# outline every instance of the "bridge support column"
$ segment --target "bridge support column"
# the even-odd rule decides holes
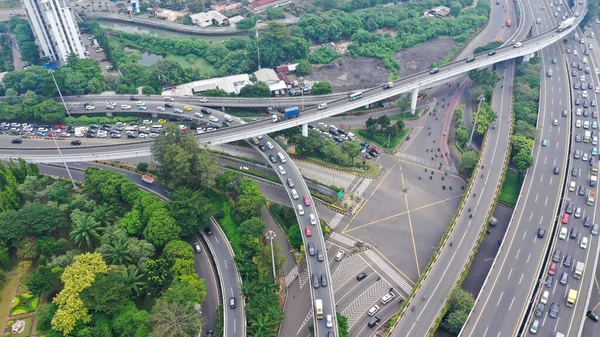
[[[112,112],[106,112],[106,116],[109,117],[113,117],[113,116]]]
[[[307,137],[308,135],[308,124],[303,124],[302,127],[302,136]]]
[[[226,111],[225,106],[222,106],[221,108],[222,112],[225,112]]]
[[[154,112],[152,113],[151,114],[152,118],[158,118],[158,114]]]
[[[415,114],[416,110],[417,99],[418,97],[419,89],[418,87],[414,89],[413,89],[412,93],[411,102],[411,114]]]

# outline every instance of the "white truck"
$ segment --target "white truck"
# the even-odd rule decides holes
[[[583,273],[585,268],[585,264],[582,262],[577,262],[573,276],[576,279],[580,279]]]
[[[323,304],[321,299],[315,299],[315,307],[316,317],[318,320],[322,320],[323,318]]]

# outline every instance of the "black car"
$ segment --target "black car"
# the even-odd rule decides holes
[[[493,51],[488,52],[488,56],[492,56],[496,54],[496,51],[492,50]]]
[[[11,143],[16,144],[20,144],[22,143],[22,139],[20,138],[13,138],[11,141]]]
[[[133,138],[134,139],[138,137],[134,134],[129,134],[128,133],[127,138]]]
[[[89,129],[98,129],[99,128],[98,125],[91,125],[90,124]]]
[[[262,145],[259,145],[260,150],[264,152],[268,151],[267,150],[266,146]]]
[[[224,121],[222,124],[227,127],[230,127],[232,125],[231,122],[227,121]]]
[[[539,228],[537,234],[537,235],[539,238],[543,238],[545,234],[546,230],[545,232],[545,229],[541,228]]]
[[[277,160],[275,156],[273,155],[269,155],[269,160],[273,163],[277,163]]]
[[[590,310],[586,312],[587,317],[588,317],[594,321],[597,322],[600,320],[599,316],[594,312]]]
[[[130,96],[130,100],[133,101],[139,101],[140,99],[139,97],[135,96]]]
[[[211,114],[211,111],[205,108],[201,108],[201,112],[204,114],[209,115]]]
[[[210,226],[208,224],[204,229],[204,233],[207,235],[212,235],[212,231]]]
[[[361,273],[356,276],[358,277],[356,277],[358,281],[361,281],[367,277],[367,274],[363,272],[361,272]]]
[[[558,167],[554,167],[554,169],[553,173],[556,175],[558,175],[560,173],[560,169]]]
[[[214,337],[214,333],[213,329],[208,329],[207,334],[206,336],[209,337]]]
[[[72,142],[71,140],[71,145],[72,145],[76,146],[81,145],[81,141],[79,140],[73,140]]]
[[[164,106],[168,108],[173,108],[173,104],[171,103],[165,103]]]
[[[586,216],[583,221],[583,226],[587,228],[589,228],[591,225],[591,221],[589,217],[590,216]]]

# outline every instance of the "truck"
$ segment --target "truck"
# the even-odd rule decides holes
[[[507,27],[511,27],[512,21],[510,18],[507,18],[506,21],[506,25]]]
[[[592,189],[591,188],[588,192],[587,197],[587,205],[591,206],[594,205],[595,201],[595,191]]]
[[[591,175],[593,176],[597,176],[598,174],[598,163],[594,163],[591,169]]]
[[[567,28],[568,28],[574,23],[576,18],[574,17],[570,17],[572,18],[569,18],[560,23],[560,24],[557,28],[557,32],[561,32]]]
[[[576,279],[580,279],[583,273],[585,268],[585,264],[582,262],[577,262],[573,276]]]
[[[570,289],[568,293],[568,296],[566,302],[566,306],[569,307],[573,307],[577,299],[578,293],[578,291],[573,289]]]
[[[321,299],[315,299],[315,307],[316,317],[318,320],[322,320],[323,318],[323,304]]]
[[[141,180],[146,183],[151,184],[154,182],[155,178],[150,175],[144,174],[143,176],[142,174]]]
[[[597,175],[593,175],[591,176],[590,177],[589,186],[591,187],[595,187],[597,183],[597,177],[598,179]]]
[[[297,117],[300,113],[300,111],[299,107],[295,106],[295,107],[288,108],[284,110],[284,118],[288,119]]]

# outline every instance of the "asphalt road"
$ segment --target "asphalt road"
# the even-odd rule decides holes
[[[271,144],[266,152],[259,151],[267,161],[269,155],[277,156],[281,154],[285,159],[285,163],[280,159],[272,165],[285,187],[291,202],[295,210],[303,237],[303,240],[306,247],[310,244],[314,245],[314,249],[322,252],[326,252],[324,238],[318,222],[319,217],[315,206],[307,186],[298,169],[283,149],[281,149],[277,143],[265,135],[260,144],[267,145],[267,141]],[[335,304],[332,287],[319,287],[311,292],[311,302],[314,303],[316,299],[321,299],[323,303],[323,309],[324,319],[318,321],[315,314],[315,336],[320,337],[325,337],[328,331],[332,331],[334,336],[338,336]],[[318,262],[316,253],[314,256],[307,255],[306,258],[308,267],[307,271],[309,275],[316,274],[320,277],[324,277],[328,280],[332,280],[329,268],[329,260],[326,254],[324,257],[324,261]],[[296,190],[299,198],[295,200],[292,196],[292,189],[287,179],[291,179],[295,190]],[[333,327],[326,327],[326,317],[331,315]],[[315,216],[315,222],[313,225],[309,220],[310,215]],[[306,235],[310,231],[312,235]]]
[[[562,57],[559,43],[540,51],[543,65],[538,123],[539,134],[534,149],[534,164],[527,174],[519,200],[506,236],[487,280],[461,336],[512,336],[516,334],[525,310],[530,299],[530,292],[538,281],[536,272],[541,267],[542,255],[551,239],[551,230],[556,219],[555,210],[560,200],[560,191],[566,171],[566,157],[568,152],[569,118],[561,117],[562,111],[569,108],[569,90],[568,75],[564,67],[566,59]],[[542,11],[539,4],[531,4],[532,17],[539,17],[545,20],[542,24],[534,26],[534,31],[546,29],[549,11]],[[547,233],[542,240],[536,236],[538,228],[545,228]],[[553,75],[550,80],[546,75],[548,67],[553,67]],[[555,166],[560,168],[560,175],[554,175],[552,171]],[[547,147],[539,146],[544,138],[549,142]],[[552,119],[559,119],[558,126],[552,126]],[[550,64],[553,58],[557,59],[557,65]]]

